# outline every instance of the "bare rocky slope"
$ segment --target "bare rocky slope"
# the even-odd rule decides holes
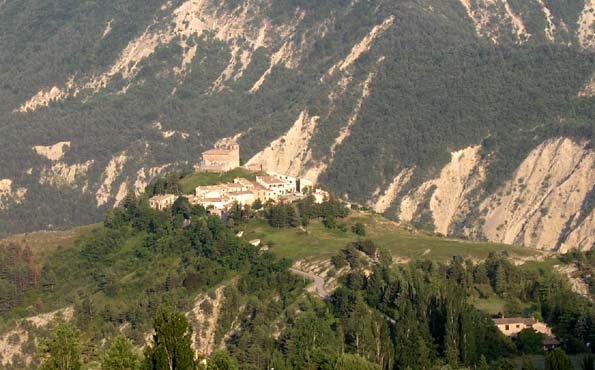
[[[562,3],[551,0],[510,1],[506,0],[357,1],[261,1],[163,0],[90,2],[72,5],[62,1],[27,0],[23,3],[6,1],[0,11],[0,67],[0,233],[64,227],[97,221],[101,212],[120,203],[129,191],[140,193],[153,178],[171,170],[187,168],[198,159],[201,151],[225,140],[240,143],[244,162],[280,172],[312,178],[333,190],[389,216],[434,229],[440,233],[550,249],[591,248],[595,241],[593,208],[595,173],[591,143],[595,119],[593,94],[595,3],[591,0]]]

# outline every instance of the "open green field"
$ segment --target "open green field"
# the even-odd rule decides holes
[[[358,222],[362,223],[366,226],[367,234],[366,238],[371,239],[379,246],[388,250],[396,257],[403,261],[421,258],[430,258],[440,260],[446,260],[456,255],[466,258],[483,259],[491,252],[507,251],[511,258],[522,260],[529,260],[543,257],[544,253],[533,249],[517,247],[501,244],[482,242],[475,242],[438,237],[427,233],[409,229],[378,215],[360,212],[354,212],[344,222],[350,226]],[[307,228],[301,229],[297,228],[276,229],[271,227],[263,221],[252,221],[245,230],[244,236],[247,240],[258,239],[271,246],[271,251],[280,256],[295,260],[300,259],[323,259],[331,257],[351,242],[356,241],[359,237],[350,231],[346,232],[326,229],[320,222],[312,222]]]
[[[247,180],[255,181],[257,173],[252,172],[242,168],[238,168],[228,172],[220,174],[219,173],[205,172],[200,173],[196,172],[189,175],[181,179],[180,182],[181,191],[185,194],[193,193],[197,186],[215,185],[220,183],[233,182],[234,179],[239,177],[249,179]]]

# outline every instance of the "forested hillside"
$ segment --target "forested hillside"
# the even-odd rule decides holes
[[[511,340],[499,331],[489,315],[496,302],[504,303],[492,314],[533,316],[548,323],[562,344],[558,353],[580,354],[591,350],[588,344],[593,342],[595,307],[589,298],[573,293],[567,279],[548,267],[553,262],[576,267],[588,281],[591,295],[593,291],[594,252],[576,252],[557,259],[517,266],[503,253],[492,253],[482,262],[455,256],[447,260],[431,259],[431,255],[400,265],[393,264],[395,256],[365,236],[368,225],[354,224],[346,228],[351,211],[333,199],[316,206],[310,198],[292,204],[266,205],[260,212],[250,207],[236,207],[226,223],[181,197],[171,209],[161,212],[150,209],[146,198],[127,197],[123,207],[106,213],[103,224],[90,229],[75,241],[61,246],[42,258],[43,246],[24,246],[16,242],[0,243],[0,341],[0,367],[8,369],[55,369],[66,358],[70,369],[115,369],[120,360],[129,364],[124,369],[164,370],[173,361],[176,369],[204,369],[202,359],[206,358],[209,369],[280,369],[385,369],[480,368],[511,369],[519,355],[543,355],[542,337],[529,329],[526,339]],[[267,222],[277,229],[297,229],[307,234],[320,223],[338,233],[358,235],[357,241],[348,243],[326,263],[322,263],[329,283],[325,295],[306,289],[310,282],[287,268],[301,266],[278,255],[291,245],[252,245],[237,232],[248,229],[253,222]],[[325,245],[311,245],[311,254]],[[422,237],[417,243],[431,247]]]
[[[7,0],[0,5],[0,221],[0,233],[68,227],[97,221],[103,211],[121,202],[129,191],[141,192],[152,178],[172,168],[185,168],[198,160],[200,152],[222,139],[240,142],[243,161],[288,174],[305,176],[393,218],[446,234],[551,249],[590,248],[595,241],[593,202],[595,153],[591,147],[594,125],[594,2],[590,0],[501,0],[311,1],[307,0],[235,1],[75,1]]]

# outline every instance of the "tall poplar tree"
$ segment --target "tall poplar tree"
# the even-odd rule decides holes
[[[163,306],[158,309],[154,322],[154,328],[155,332],[152,345],[145,352],[145,357],[142,368],[144,370],[195,370],[196,368],[194,353],[191,346],[192,329],[184,315],[168,307]]]

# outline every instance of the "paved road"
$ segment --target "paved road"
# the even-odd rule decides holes
[[[305,278],[314,282],[315,286],[315,290],[316,294],[320,296],[321,298],[325,300],[329,298],[330,294],[325,288],[325,280],[320,276],[292,268],[289,268],[289,271],[292,273]]]

